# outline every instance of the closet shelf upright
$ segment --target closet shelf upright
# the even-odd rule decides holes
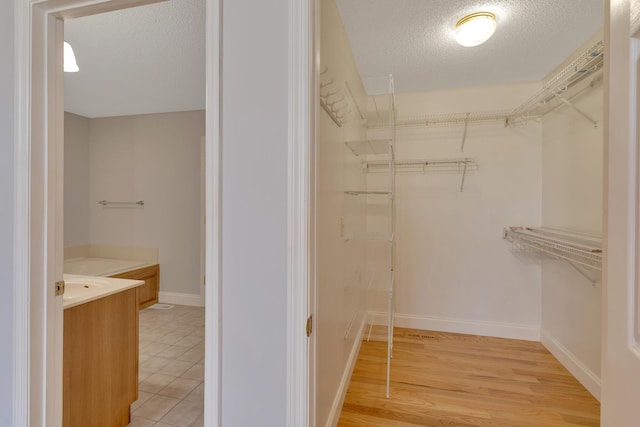
[[[352,188],[344,189],[345,201],[345,217],[351,212],[360,212],[359,224],[356,230],[344,229],[343,238],[346,242],[361,241],[366,255],[365,267],[367,276],[371,276],[367,288],[367,318],[369,322],[369,329],[365,336],[367,340],[382,340],[387,342],[386,396],[390,397],[390,375],[393,344],[394,308],[395,206],[395,156],[394,152],[395,128],[395,109],[393,83],[392,75],[384,78],[388,83],[389,93],[384,95],[388,104],[388,110],[380,111],[381,102],[374,99],[370,109],[365,110],[356,105],[359,114],[366,120],[371,117],[377,117],[381,114],[388,114],[384,131],[383,137],[374,139],[351,140],[344,142],[350,152],[364,163],[374,161],[384,164],[384,174],[374,178],[367,176],[365,169],[361,169],[362,181],[368,183],[362,188]],[[380,327],[387,326],[385,335],[372,334],[375,324]],[[375,322],[383,321],[384,325]],[[375,185],[371,184],[378,179]]]

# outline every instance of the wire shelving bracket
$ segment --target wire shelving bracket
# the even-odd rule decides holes
[[[345,117],[351,113],[351,104],[355,102],[349,87],[344,82],[344,88],[340,87],[336,83],[333,78],[324,78],[328,71],[328,67],[326,67],[320,72],[319,97],[319,103],[323,109],[338,127],[342,127],[345,122]],[[349,97],[347,100],[347,94]]]

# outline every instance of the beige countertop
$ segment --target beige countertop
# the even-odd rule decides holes
[[[146,282],[140,280],[121,279],[102,277],[68,274],[64,274],[65,290],[63,297],[63,305],[64,309],[69,308],[92,301],[142,285]]]

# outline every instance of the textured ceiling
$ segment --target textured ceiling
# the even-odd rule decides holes
[[[88,117],[97,117],[203,109],[205,105],[205,39],[204,0],[171,0],[166,2],[65,21],[65,38],[73,47],[80,70],[76,73],[65,73],[65,110]]]
[[[396,92],[418,91],[540,80],[603,27],[604,21],[604,6],[602,0],[498,0],[480,1],[458,0],[336,0],[338,5],[359,71],[369,93],[379,91],[367,82],[367,78],[393,74]],[[483,45],[471,48],[458,45],[454,39],[455,24],[462,17],[475,11],[491,11],[497,16],[497,29],[493,37]]]
[[[396,91],[419,91],[540,80],[601,28],[604,21],[602,0],[495,0],[483,2],[464,0],[336,0],[338,4],[360,73],[367,86],[367,78],[394,73]],[[65,21],[65,38],[73,46],[80,69],[79,73],[65,73],[65,110],[88,117],[99,117],[203,109],[205,100],[205,45],[204,0],[171,0],[165,2],[88,17]],[[485,44],[472,48],[460,47],[453,39],[454,25],[460,17],[479,9],[496,13],[498,25],[495,35]],[[372,94],[377,88],[366,87]]]

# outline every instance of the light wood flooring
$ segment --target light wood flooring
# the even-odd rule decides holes
[[[338,425],[342,427],[355,426],[387,426],[398,427],[421,426],[448,427],[518,427],[599,426],[600,404],[540,343],[487,337],[396,328],[391,373],[391,398],[385,398],[386,360],[386,342],[363,342],[347,393]]]

